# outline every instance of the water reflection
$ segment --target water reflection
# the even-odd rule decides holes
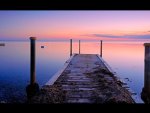
[[[0,47],[0,54],[1,52],[0,59],[1,64],[0,67],[0,101],[6,100],[10,101],[13,100],[17,100],[21,99],[26,96],[25,88],[28,83],[29,85],[30,75],[30,42],[6,42],[7,46],[3,47]],[[131,88],[139,97],[143,87],[144,75],[144,61],[143,63],[144,55],[144,48],[142,43],[107,43],[103,42],[103,57],[106,62],[111,66],[114,71],[116,71],[119,76],[124,79],[129,81],[127,81],[128,84]],[[68,39],[68,42],[38,42],[37,40],[36,47],[36,79],[39,85],[41,86],[45,84],[58,70],[62,68],[66,60],[69,59],[70,55],[70,42]],[[81,39],[80,52],[82,54],[86,53],[91,54],[100,54],[100,43],[98,42],[83,42]],[[77,42],[73,42],[73,53],[79,53],[79,43]],[[41,46],[45,46],[42,49]]]
[[[124,80],[139,97],[140,97],[141,92],[142,90],[144,78],[144,61],[143,63],[144,55],[144,48],[142,44],[135,44],[129,43],[131,44],[117,43],[104,43],[103,50],[103,57],[112,68],[117,74],[118,76]],[[126,79],[127,78],[129,79]]]

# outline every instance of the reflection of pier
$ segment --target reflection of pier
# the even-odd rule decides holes
[[[102,52],[100,52],[100,55],[96,54],[81,54],[80,51],[80,40],[79,43],[79,54],[72,54],[72,40],[70,40],[70,58],[65,64],[63,68],[57,73],[42,87],[40,91],[38,90],[38,86],[35,81],[35,52],[35,48],[32,46],[35,46],[35,38],[31,37],[31,50],[34,54],[31,53],[31,77],[31,82],[29,86],[27,88],[28,98],[29,96],[29,102],[34,103],[135,103],[130,92],[124,87],[123,88],[123,83],[115,76],[113,72],[108,65],[102,58]],[[101,42],[101,49],[102,47],[102,40]],[[32,92],[33,89],[33,94]]]
[[[150,103],[150,43],[146,43],[144,44],[145,48],[145,60],[144,75],[144,87],[141,94],[141,98],[143,99],[145,103]]]

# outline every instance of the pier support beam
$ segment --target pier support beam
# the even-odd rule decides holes
[[[100,55],[102,58],[102,39],[100,42]]]
[[[70,39],[70,56],[72,56],[72,39]]]
[[[80,53],[80,39],[79,41],[79,55]]]
[[[35,64],[35,60],[36,54],[35,50],[36,50],[35,42],[36,38],[34,37],[30,37],[30,83],[26,88],[27,95],[28,99],[29,99],[36,94],[39,90],[39,86],[36,82],[36,78],[35,75],[36,77]]]
[[[144,66],[145,64],[144,69],[144,87],[141,94],[141,97],[145,103],[150,103],[150,43],[144,43],[145,49],[145,56],[144,63],[145,61]]]

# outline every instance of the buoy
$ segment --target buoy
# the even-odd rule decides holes
[[[0,46],[5,46],[5,43],[0,43]]]

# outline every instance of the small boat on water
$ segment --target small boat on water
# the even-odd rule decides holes
[[[5,43],[0,43],[0,46],[5,46]]]
[[[44,46],[41,46],[41,48],[44,48]]]

